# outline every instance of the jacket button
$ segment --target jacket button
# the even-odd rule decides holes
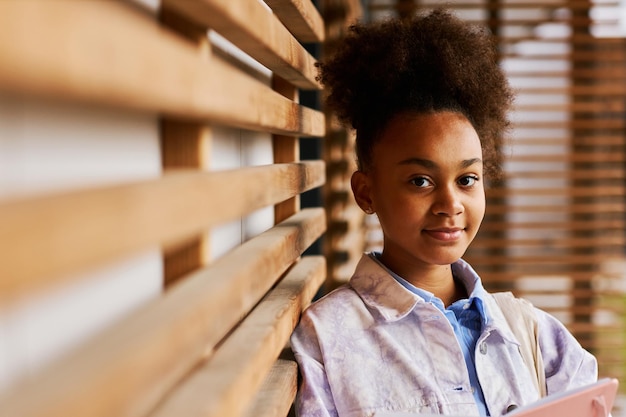
[[[519,407],[515,404],[512,404],[508,406],[506,410],[506,413],[508,413],[518,408]]]
[[[481,354],[485,355],[487,352],[487,346],[485,342],[482,342],[479,347],[479,350]]]

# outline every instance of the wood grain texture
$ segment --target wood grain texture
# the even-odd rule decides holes
[[[325,35],[324,21],[316,7],[313,4],[311,0],[264,0],[268,4],[293,35],[302,42],[307,42],[312,43],[324,41]]]
[[[207,171],[209,167],[212,132],[211,128],[207,125],[191,122],[184,122],[168,119],[161,119],[160,126],[162,164],[165,173],[172,169],[187,168]],[[202,231],[197,237],[172,251],[164,251],[163,256],[163,280],[165,288],[172,285],[179,279],[190,272],[206,264],[210,258],[210,240],[209,231]]]
[[[185,122],[169,119],[161,119],[160,124],[161,150],[162,158],[162,165],[164,169],[191,168],[203,170],[208,170],[210,158],[212,137],[212,130],[210,126],[201,123]]]
[[[321,160],[297,163],[244,168],[230,171],[210,172],[185,171],[166,174],[160,179],[113,187],[89,190],[11,202],[0,203],[0,253],[4,254],[0,266],[0,304],[32,291],[43,289],[67,278],[66,274],[79,271],[135,252],[146,247],[190,237],[212,226],[241,217],[257,209],[283,201],[306,190],[319,186],[325,181],[324,164]]]
[[[271,70],[300,88],[309,90],[322,88],[316,79],[315,60],[293,36],[275,15],[258,1],[240,0],[162,0],[163,6],[176,11],[190,20],[216,31],[249,55]]]
[[[298,320],[303,308],[313,296],[325,279],[326,265],[324,257],[303,257],[228,337],[211,358],[180,385],[158,408],[150,417],[167,417],[192,415],[197,417],[240,416],[247,408],[261,384],[288,340]]]
[[[277,135],[273,135],[273,150],[275,163],[285,163],[288,161],[299,161],[299,138]],[[300,195],[295,195],[289,199],[275,205],[274,210],[274,217],[276,223],[280,222],[297,212],[300,208]]]
[[[298,373],[297,364],[294,360],[278,359],[271,369],[248,409],[243,415],[245,417],[285,417],[288,413],[296,395],[297,387],[297,379]]]
[[[212,130],[209,125],[190,121],[180,121],[167,118],[160,118],[160,136],[163,171],[180,168],[188,168],[209,171],[212,142]],[[207,264],[210,257],[210,231],[203,231],[191,240],[173,250],[163,251],[163,281],[166,288],[175,283],[180,279],[191,272]],[[210,60],[212,49],[205,29],[192,24],[165,8],[161,7],[158,14],[159,20],[162,24],[185,37],[198,48],[200,53]]]
[[[210,267],[192,274],[158,299],[145,306],[115,326],[101,333],[86,345],[54,364],[28,383],[14,390],[0,399],[0,415],[16,417],[36,416],[59,417],[75,416],[88,417],[144,417],[203,358],[210,357],[213,348],[267,292],[280,276],[325,229],[325,216],[322,208],[303,210],[270,230],[244,243],[219,259]],[[285,314],[287,325],[281,324],[275,331],[284,331],[293,324],[296,302]]]
[[[218,122],[226,125],[287,135],[322,137],[325,131],[324,115],[320,112],[294,103],[214,55],[210,60],[189,40],[161,26],[146,15],[127,4],[115,1],[34,0],[25,2],[0,1],[0,54],[3,63],[0,67],[0,91],[110,106],[126,109],[161,113],[173,118]]]
[[[273,135],[272,140],[273,157],[274,163],[289,163],[299,161],[300,157],[300,153],[299,138],[291,136],[277,135]],[[287,200],[275,205],[274,211],[275,223],[280,222],[297,212],[300,208],[300,196],[298,195]],[[274,74],[272,78],[272,86],[274,90],[289,99],[298,102],[299,100],[299,92],[297,88],[281,77]]]

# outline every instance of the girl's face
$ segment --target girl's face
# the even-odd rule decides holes
[[[384,245],[382,260],[390,269],[406,278],[414,272],[436,266],[451,264],[462,256],[477,233],[485,212],[485,198],[482,173],[483,169],[481,145],[477,133],[465,116],[458,113],[445,111],[427,114],[408,114],[399,116],[392,120],[383,132],[372,152],[372,168],[366,172],[356,172],[352,179],[352,186],[358,205],[367,212],[370,208],[377,213],[384,235]]]

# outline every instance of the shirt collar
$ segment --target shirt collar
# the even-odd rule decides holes
[[[404,317],[412,311],[418,303],[429,302],[434,295],[426,291],[415,287],[389,270],[376,259],[376,253],[364,254],[357,266],[355,273],[350,280],[350,284],[368,306],[377,311],[385,321],[395,321]],[[451,265],[454,274],[465,286],[470,295],[469,299],[470,303],[475,303],[476,308],[485,324],[491,323],[492,319],[488,305],[485,301],[489,296],[483,287],[479,277],[469,264],[460,259]],[[407,285],[417,289],[419,291],[412,291]]]
[[[469,264],[462,259],[459,259],[458,261],[452,264],[453,275],[463,283],[469,295],[469,302],[473,304],[479,313],[485,325],[491,321],[491,316],[484,300],[490,297],[482,285],[481,279]]]

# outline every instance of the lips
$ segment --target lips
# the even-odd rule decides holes
[[[446,242],[450,242],[458,240],[461,236],[464,229],[460,228],[439,228],[435,229],[427,229],[423,231],[433,238],[437,240]]]

